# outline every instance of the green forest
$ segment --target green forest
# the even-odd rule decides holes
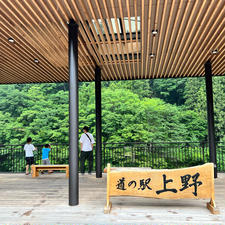
[[[166,142],[179,141],[202,142],[207,140],[207,118],[206,105],[205,82],[204,78],[185,78],[181,79],[162,79],[146,80],[102,82],[102,124],[103,142],[109,143],[122,142]],[[34,143],[68,143],[68,117],[69,113],[68,94],[68,83],[55,83],[53,84],[36,84],[0,85],[0,144],[23,144],[28,136],[32,137]],[[95,86],[94,82],[79,82],[79,127],[82,128],[85,124],[90,127],[90,131],[95,135]],[[225,142],[225,77],[214,77],[213,81],[216,141]],[[78,131],[81,135],[81,129]]]

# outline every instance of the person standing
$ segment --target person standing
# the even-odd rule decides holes
[[[32,167],[34,164],[34,156],[33,151],[36,150],[37,150],[32,143],[32,139],[33,138],[29,137],[27,138],[27,142],[24,147],[26,160],[26,175],[29,175],[29,167],[31,167],[31,174],[32,172]]]
[[[93,145],[95,142],[92,134],[87,131],[89,131],[89,127],[85,126],[83,128],[83,132],[84,132],[81,136],[80,140],[81,150],[80,171],[82,175],[85,173],[85,161],[88,160],[88,173],[91,174],[93,167]]]
[[[45,144],[45,146],[42,150],[42,164],[45,165],[51,165],[49,158],[49,152],[51,151],[51,147],[50,144]],[[50,170],[49,169],[48,173],[52,173],[54,171]],[[41,171],[42,174],[44,174],[44,171]]]

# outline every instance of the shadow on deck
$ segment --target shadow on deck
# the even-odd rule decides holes
[[[80,176],[80,205],[74,207],[68,206],[68,180],[64,174],[55,173],[50,175],[46,174],[34,179],[23,174],[0,174],[0,224],[21,224],[25,225],[38,224],[48,225],[57,224],[149,224],[160,225],[158,224],[189,225],[201,225],[205,224],[212,225],[216,224],[225,225],[225,174],[219,174],[219,178],[215,179],[215,190],[216,204],[220,211],[220,215],[213,215],[207,210],[206,205],[207,200],[169,200],[129,197],[116,197],[112,198],[113,207],[110,214],[103,214],[104,207],[106,200],[106,176],[104,173],[102,179],[96,179],[94,175],[88,175]]]

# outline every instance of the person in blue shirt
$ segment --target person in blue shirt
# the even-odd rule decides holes
[[[51,164],[49,158],[49,152],[51,151],[51,147],[50,144],[46,144],[44,148],[42,150],[42,164],[45,165],[50,165]],[[51,173],[54,171],[50,171],[50,170],[47,172]],[[42,175],[44,172],[45,171],[42,171]]]

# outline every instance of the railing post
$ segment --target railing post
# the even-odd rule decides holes
[[[152,168],[154,168],[154,150],[153,143],[150,142],[149,145],[149,149],[151,150],[152,156]]]
[[[202,148],[203,152],[202,150],[203,154],[203,162],[205,162],[205,155],[204,146],[204,142],[202,142]]]
[[[105,157],[106,153],[105,152],[106,150],[106,146],[105,145],[107,144],[103,143],[103,147],[104,145],[103,150],[104,164],[104,169],[106,166],[106,161]]]

